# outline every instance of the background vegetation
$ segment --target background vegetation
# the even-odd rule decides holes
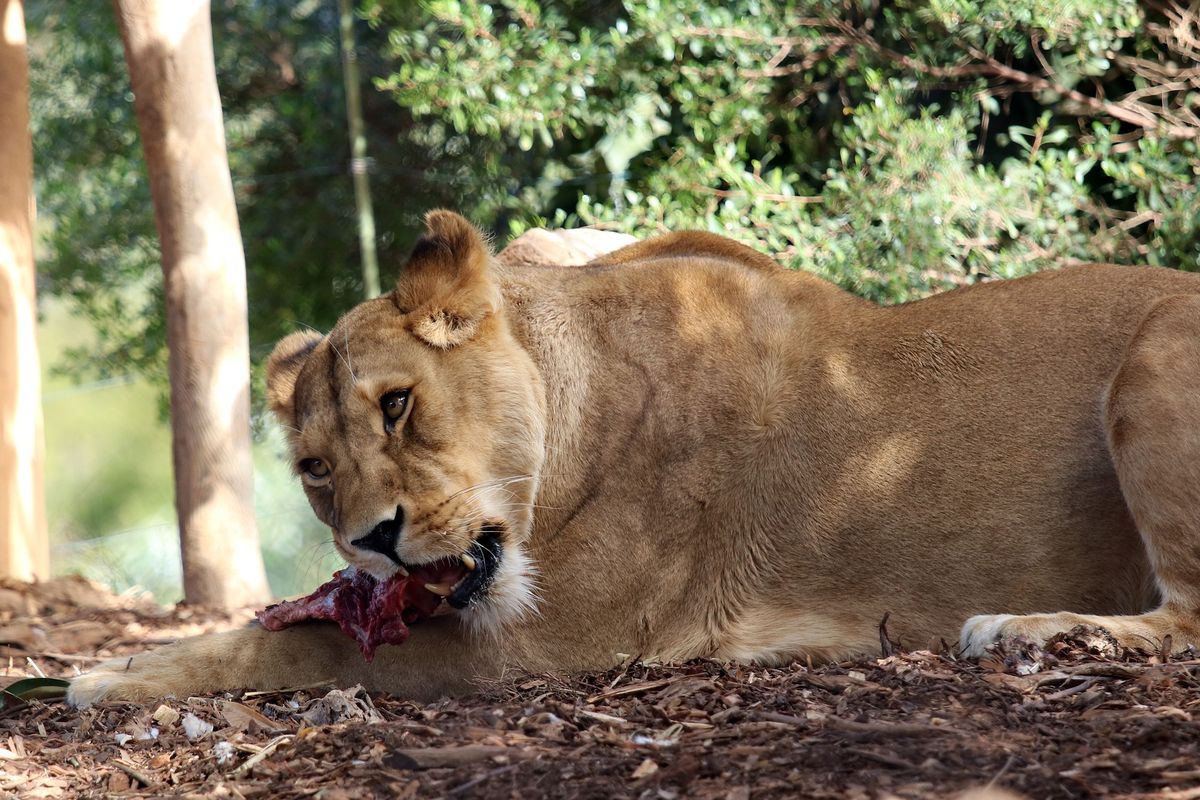
[[[358,37],[384,285],[394,278],[427,208],[456,207],[503,237],[532,225],[598,224],[642,235],[691,226],[734,236],[872,299],[904,302],[944,288],[1083,260],[1196,269],[1200,259],[1200,23],[1186,5],[1158,0],[939,0],[890,2],[731,0],[540,2],[536,0],[363,0]],[[39,267],[48,326],[43,345],[58,382],[47,384],[50,515],[62,543],[90,566],[99,551],[64,542],[159,525],[172,540],[165,433],[154,427],[153,388],[165,385],[165,333],[153,219],[119,39],[109,4],[33,0],[29,4],[36,169],[42,229]],[[361,295],[334,3],[317,0],[214,0],[215,47],[248,268],[252,357],[262,360],[276,339],[301,323],[324,329]],[[274,456],[277,448],[264,425],[259,523],[280,592],[298,547],[322,537]],[[110,382],[148,381],[138,398],[104,399]],[[69,425],[106,429],[118,441],[85,446]]]

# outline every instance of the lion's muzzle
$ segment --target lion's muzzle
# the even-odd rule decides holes
[[[396,554],[396,547],[404,522],[404,512],[402,506],[397,506],[395,516],[391,519],[380,522],[365,536],[354,540],[350,543],[356,547],[385,555],[399,567],[404,566]]]
[[[478,535],[463,553],[417,564],[407,563],[399,557],[397,549],[404,526],[405,514],[402,506],[398,506],[394,518],[380,522],[366,535],[352,541],[352,545],[363,550],[384,555],[394,563],[402,575],[414,575],[429,592],[443,598],[451,608],[463,609],[486,594],[496,577],[503,556],[502,525],[493,523],[483,525]]]

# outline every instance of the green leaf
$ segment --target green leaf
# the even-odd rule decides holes
[[[1069,133],[1066,128],[1058,128],[1046,134],[1043,138],[1043,144],[1047,145],[1051,144],[1056,145],[1061,144],[1067,141]]]
[[[1074,179],[1077,184],[1082,184],[1086,175],[1096,165],[1096,159],[1092,158],[1088,158],[1080,162],[1074,169]]]
[[[28,678],[19,680],[0,690],[0,709],[23,704],[35,699],[44,700],[57,700],[65,697],[70,681],[56,678]]]

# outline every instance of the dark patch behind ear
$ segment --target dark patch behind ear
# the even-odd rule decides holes
[[[308,358],[319,343],[324,340],[323,335],[310,331],[294,332],[278,342],[268,359],[266,369],[266,384],[268,405],[282,424],[289,426],[295,426],[294,394],[296,382],[301,371]]]
[[[409,328],[418,337],[434,347],[450,348],[468,340],[477,333],[480,322],[500,308],[499,290],[490,272],[491,252],[486,240],[476,227],[460,215],[447,210],[435,210],[426,215],[426,232],[418,241],[392,295],[394,304],[409,317]]]

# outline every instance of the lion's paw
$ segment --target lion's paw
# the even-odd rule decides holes
[[[106,700],[141,702],[163,697],[175,693],[166,683],[150,674],[150,670],[140,669],[134,666],[139,656],[104,662],[88,672],[71,679],[67,692],[67,703],[76,708],[84,708],[98,702]]]
[[[963,625],[959,640],[962,656],[970,658],[978,658],[984,655],[988,647],[998,641],[1019,634],[1019,631],[1006,629],[1011,627],[1011,621],[1018,618],[1011,614],[999,614],[995,615],[978,615],[970,617]]]
[[[1071,630],[1080,624],[1107,628],[1120,635],[1122,620],[1127,628],[1130,618],[1085,616],[1070,612],[1053,613],[1014,615],[1010,614],[980,615],[969,618],[963,626],[959,641],[962,656],[973,658],[982,657],[992,644],[1004,639],[1021,637],[1042,645],[1055,636]]]

